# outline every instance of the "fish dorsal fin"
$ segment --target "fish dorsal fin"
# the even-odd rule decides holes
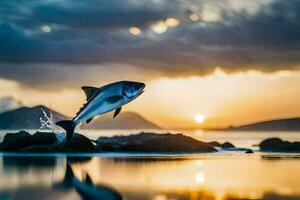
[[[115,118],[121,111],[122,107],[120,107],[115,110],[113,118]]]
[[[93,117],[87,120],[86,121],[87,124],[93,120]]]
[[[87,101],[97,92],[99,88],[88,86],[83,86],[82,89],[84,92],[86,96],[86,99]]]
[[[89,174],[87,173],[85,180],[85,184],[86,183],[90,185],[93,185],[93,182]]]

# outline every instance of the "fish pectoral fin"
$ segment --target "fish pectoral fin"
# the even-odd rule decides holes
[[[120,107],[115,110],[113,118],[115,118],[121,111],[122,107]]]
[[[87,124],[93,120],[93,117],[87,120],[86,121]]]
[[[106,102],[111,103],[115,103],[122,99],[124,97],[121,95],[117,95],[115,96],[111,96],[105,99]]]
[[[88,101],[98,90],[99,88],[88,86],[84,86],[82,87],[81,87],[84,92],[86,96],[86,100]]]
[[[87,173],[85,180],[85,183],[92,185],[93,185],[93,182],[89,174]]]

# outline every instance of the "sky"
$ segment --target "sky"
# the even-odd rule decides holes
[[[84,102],[84,94],[79,88],[84,85],[99,86],[115,81],[124,80],[144,81],[147,85],[145,93],[135,101],[124,107],[124,110],[138,112],[150,120],[164,127],[172,128],[187,127],[221,127],[235,125],[276,118],[300,116],[300,106],[298,102],[300,91],[300,1],[296,0],[173,0],[84,0],[80,1],[64,0],[12,0],[0,2],[0,96],[4,97],[11,96],[29,105],[43,104],[72,117]],[[196,124],[194,119],[196,115],[204,115],[206,119],[203,124]]]

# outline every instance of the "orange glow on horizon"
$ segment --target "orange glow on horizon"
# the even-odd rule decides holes
[[[199,128],[199,124],[203,128],[217,128],[254,122],[261,120],[300,116],[300,107],[298,101],[300,98],[300,80],[300,72],[296,72],[284,71],[271,74],[265,74],[254,71],[227,74],[219,68],[213,74],[204,77],[164,78],[146,81],[146,92],[137,99],[124,107],[123,111],[131,111],[139,113],[147,119],[163,127],[174,129],[181,128]],[[0,88],[0,96],[14,96],[29,106],[42,104],[71,117],[77,112],[79,108],[85,101],[85,97],[82,91],[76,88],[70,89],[66,88],[60,91],[47,91],[21,88],[16,82],[1,79],[0,82],[3,87]],[[197,111],[204,117],[191,118]]]

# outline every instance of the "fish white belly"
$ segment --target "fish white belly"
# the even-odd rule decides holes
[[[104,103],[99,109],[97,113],[97,115],[105,114],[106,113],[114,110],[122,106],[123,105],[124,105],[123,101],[119,101],[119,102],[112,104],[108,103]]]
[[[75,121],[79,124],[80,123],[88,120],[89,119],[94,117],[100,115],[110,112],[120,107],[125,104],[126,104],[126,101],[122,100],[121,100],[116,103],[110,104],[112,103],[103,102],[100,104],[91,104],[86,107],[74,120]]]

